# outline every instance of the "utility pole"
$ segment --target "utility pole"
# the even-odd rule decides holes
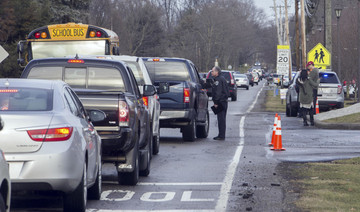
[[[358,0],[358,15],[357,13],[358,17],[358,24],[357,22],[358,28],[357,32],[358,34],[358,43],[357,47],[358,51],[358,77],[356,82],[357,94],[357,102],[360,102],[360,0]]]
[[[275,14],[275,19],[277,31],[278,43],[278,45],[281,45],[281,41],[279,29],[279,24],[277,15],[277,11],[276,0],[273,0],[274,5],[273,7]]]
[[[285,0],[285,24],[286,40],[286,45],[288,45],[290,47],[289,33],[289,28],[288,11],[288,5],[287,0]],[[289,55],[289,81],[291,80],[292,76],[292,59],[291,48],[290,48]]]
[[[301,67],[300,62],[300,38],[299,27],[300,29],[299,22],[299,0],[295,0],[295,40],[295,45],[296,61],[296,65],[298,70]]]
[[[325,26],[325,46],[330,53],[331,55],[332,53],[332,3],[331,5],[332,1],[330,0],[324,0],[324,4]],[[331,67],[330,68],[331,70]]]
[[[305,5],[304,1],[306,0],[300,0],[301,6],[300,4],[301,10],[301,30],[302,46],[302,67],[305,68],[306,66],[306,60],[307,62],[306,53],[306,37],[305,20]]]
[[[284,38],[283,37],[284,35],[283,30],[284,32],[283,27],[283,23],[282,12],[281,8],[283,7],[279,6],[279,14],[280,28],[280,33],[281,41],[280,45],[283,45],[284,41]]]

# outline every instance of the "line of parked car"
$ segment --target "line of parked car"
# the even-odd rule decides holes
[[[209,130],[209,122],[208,99],[206,83],[202,81],[196,67],[190,60],[179,58],[142,58],[130,56],[84,56],[38,59],[30,61],[23,71],[20,79],[0,79],[0,113],[2,120],[0,135],[1,139],[0,147],[9,167],[1,188],[0,208],[10,208],[10,190],[14,193],[29,191],[58,191],[63,197],[64,211],[85,211],[87,199],[100,199],[101,191],[101,172],[102,163],[113,163],[117,169],[119,185],[136,185],[140,176],[150,175],[152,157],[160,152],[160,128],[179,128],[185,141],[194,141],[198,138],[207,138]]]

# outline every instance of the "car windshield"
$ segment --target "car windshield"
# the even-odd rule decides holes
[[[58,80],[62,80],[69,84],[73,88],[83,88],[105,90],[125,91],[125,87],[123,79],[121,74],[119,70],[114,68],[102,67],[81,67],[77,68],[69,67],[65,68],[60,66],[50,66],[44,67],[38,66],[40,67],[34,67],[31,69],[27,78],[32,79],[41,79]]]
[[[339,84],[339,81],[336,75],[337,74],[331,73],[321,73],[320,71],[319,75],[320,79],[320,83],[328,83]]]
[[[48,89],[28,88],[22,87],[20,88],[0,88],[0,111],[48,111],[52,110],[53,106],[53,90]]]
[[[184,62],[176,62],[168,61],[164,62],[154,61],[146,61],[145,64],[148,69],[150,77],[153,82],[158,81],[188,81],[190,80],[190,76],[186,65]]]

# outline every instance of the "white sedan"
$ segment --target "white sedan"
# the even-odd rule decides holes
[[[234,74],[234,76],[236,83],[237,87],[242,87],[247,89],[248,91],[249,87],[249,82],[248,77],[244,74]]]
[[[87,113],[76,95],[68,85],[61,81],[22,79],[0,79],[0,114],[5,124],[0,134],[1,141],[0,148],[4,151],[6,160],[9,164],[10,177],[13,190],[51,190],[60,191],[63,195],[64,211],[72,211],[85,212],[87,198],[99,199],[101,194],[101,139],[90,121],[103,121],[106,115],[100,110],[92,110]]]

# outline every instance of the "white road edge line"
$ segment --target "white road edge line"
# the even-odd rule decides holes
[[[243,150],[244,146],[245,138],[244,128],[245,120],[246,116],[242,116],[240,121],[239,128],[239,133],[240,141],[233,158],[231,163],[229,164],[220,193],[218,201],[216,206],[215,211],[226,211],[230,192],[234,178],[236,170],[240,161],[241,154]],[[247,113],[249,113],[254,107],[262,90],[263,90],[265,83],[262,88],[259,90],[255,99],[251,106],[248,108]]]

